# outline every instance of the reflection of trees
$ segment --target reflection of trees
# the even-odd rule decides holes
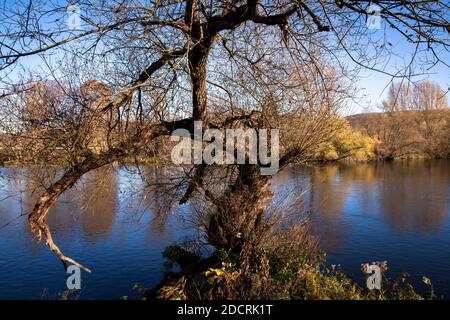
[[[381,200],[381,214],[390,226],[395,229],[404,232],[414,230],[429,231],[438,227],[443,223],[448,211],[448,180],[449,176],[448,163],[441,161],[428,162],[424,161],[410,161],[406,163],[385,164],[377,166],[377,175],[384,177],[383,183],[379,185],[379,196]]]
[[[293,199],[301,195],[305,211],[309,213],[312,220],[312,227],[315,234],[319,235],[322,242],[327,248],[338,245],[339,241],[345,238],[347,229],[338,223],[345,203],[351,178],[346,181],[341,181],[343,172],[338,165],[327,165],[323,167],[314,167],[292,166],[285,169],[277,174],[272,188],[275,193],[275,201],[282,201],[286,197]]]
[[[417,230],[426,232],[438,227],[443,223],[449,209],[448,204],[448,180],[449,174],[448,163],[444,161],[418,161],[366,164],[348,164],[344,163],[311,168],[307,171],[310,181],[308,196],[305,200],[309,211],[313,213],[314,229],[321,237],[326,246],[335,245],[340,240],[344,239],[348,231],[345,225],[339,223],[344,210],[357,210],[357,214],[363,216],[380,216],[393,229],[404,232],[413,230]],[[299,170],[291,170],[292,180],[296,180]]]
[[[319,234],[326,248],[335,248],[348,236],[349,224],[344,224],[342,218],[346,210],[357,210],[358,215],[379,218],[395,231],[405,232],[414,231],[430,232],[443,224],[449,211],[448,199],[449,195],[448,180],[450,175],[448,161],[409,161],[403,162],[364,164],[347,164],[329,165],[322,167],[289,167],[276,176],[273,186],[276,198],[284,192],[288,192],[290,197],[300,196],[306,188],[310,189],[303,198],[306,209],[311,213],[314,231]],[[70,231],[78,225],[73,223],[79,217],[84,234],[93,241],[110,232],[115,219],[116,207],[119,200],[117,175],[110,167],[93,172],[77,185],[76,189],[67,192],[51,210],[49,222],[58,239],[70,236]],[[178,207],[175,201],[177,191],[170,182],[175,173],[166,168],[146,167],[142,169],[146,188],[139,196],[142,206],[138,209],[150,208],[151,214],[150,232],[161,239],[167,236],[166,226],[171,212]],[[23,212],[31,210],[37,195],[42,191],[43,182],[37,169],[21,169],[17,179],[12,173],[8,173],[9,180],[0,188],[0,193],[23,191],[20,199],[16,197],[0,202],[0,222],[14,218],[22,208]],[[23,223],[23,235],[30,233],[28,227]],[[351,200],[355,206],[349,206]]]
[[[182,226],[177,222],[172,221],[177,215],[179,208],[178,201],[180,197],[178,185],[180,173],[178,169],[171,168],[167,166],[147,165],[143,164],[141,165],[132,165],[120,168],[117,177],[119,188],[117,203],[120,207],[117,211],[117,219],[119,222],[115,231],[121,234],[123,232],[127,233],[130,229],[143,232],[151,246],[155,246],[172,241],[174,235],[178,235],[175,230]],[[184,230],[180,234],[185,235]]]
[[[57,203],[50,210],[48,220],[51,227],[54,231],[56,237],[60,238],[69,237],[69,231],[77,226],[73,222],[80,219],[84,234],[94,242],[99,235],[105,235],[109,233],[114,221],[117,200],[117,185],[116,176],[113,170],[107,167],[93,171],[78,183],[74,189],[69,190],[62,195]],[[48,172],[44,173],[41,168],[29,168],[24,176],[23,184],[22,188],[25,190],[22,205],[22,209],[28,212],[32,209],[37,197],[42,191],[45,184],[39,177],[43,175],[48,174]]]
[[[274,202],[286,201],[286,198],[297,197],[302,196],[305,191],[307,191],[308,185],[307,173],[305,172],[306,168],[301,166],[290,166],[279,172],[277,174],[274,179],[274,183],[272,185],[272,190],[275,195]]]
[[[152,233],[163,235],[168,222],[169,215],[174,209],[177,202],[176,193],[177,191],[170,182],[170,178],[173,178],[174,174],[169,168],[149,167],[145,168],[144,177],[147,187],[142,191],[143,201],[145,208],[149,208],[152,214],[151,229]]]
[[[110,232],[114,221],[118,199],[117,183],[116,174],[112,168],[106,167],[91,172],[78,183],[75,188],[69,190],[63,194],[56,205],[50,209],[50,213],[48,218],[49,224],[58,238],[69,237],[68,233],[70,229],[76,227],[74,221],[79,220],[84,234],[92,241],[95,242],[99,236],[105,236]],[[28,179],[28,190],[34,190],[39,189],[39,185],[36,179]],[[25,202],[33,204],[35,200],[34,193],[39,194],[36,190],[33,194],[29,193],[30,199]]]
[[[0,201],[0,225],[10,223],[22,215],[24,215],[23,219],[26,219],[26,215],[32,210],[39,195],[48,185],[48,181],[45,177],[53,176],[58,174],[57,168],[50,168],[44,169],[38,166],[31,166],[26,168],[8,168],[0,182],[3,183],[3,187],[0,191],[0,199],[5,195],[5,201]],[[68,230],[73,227],[73,223],[76,211],[76,206],[70,202],[71,196],[77,194],[77,190],[72,190],[64,194],[50,211],[49,218],[49,225],[55,229],[55,237],[62,238],[68,235]],[[22,236],[31,236],[29,226],[25,223],[18,223],[19,233]]]
[[[355,210],[358,216],[380,217],[393,229],[404,232],[414,230],[426,232],[436,228],[443,223],[448,211],[448,181],[449,173],[448,164],[444,161],[410,161],[406,162],[363,164],[349,164],[345,163],[308,168],[305,173],[309,180],[308,192],[304,200],[307,210],[311,213],[314,231],[319,234],[326,248],[332,248],[336,246],[347,237],[349,224],[342,223],[342,216]],[[297,190],[304,190],[304,183],[301,177],[306,175],[300,170],[291,168],[277,176],[275,189],[290,188],[291,185],[297,186]]]
[[[337,165],[332,165],[310,169],[310,183],[309,204],[308,202],[309,211],[313,213],[313,227],[316,233],[320,235],[323,244],[328,248],[338,246],[341,241],[344,240],[348,231],[346,226],[342,225],[339,220],[348,194],[349,182],[344,180],[340,181],[341,177],[341,173]],[[336,181],[339,181],[338,189],[336,187]]]
[[[82,205],[81,220],[83,231],[93,242],[100,236],[105,236],[110,232],[115,218],[116,208],[118,201],[118,185],[116,177],[116,173],[111,167],[106,167],[94,171],[81,183],[78,189],[79,195],[78,199]]]
[[[26,170],[18,168],[0,168],[0,232],[3,231],[1,227],[5,228],[9,225],[14,223],[17,219],[26,219],[26,214],[31,210],[36,197],[32,198],[30,187],[30,181],[26,177]],[[18,223],[20,235],[26,235],[29,230],[25,223]]]

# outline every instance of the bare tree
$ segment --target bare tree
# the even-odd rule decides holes
[[[289,113],[279,101],[279,87],[275,86],[277,78],[283,82],[283,73],[298,83],[293,86],[306,91],[301,106],[318,107],[331,117],[333,113],[329,111],[341,89],[332,85],[332,74],[325,70],[327,63],[317,61],[318,57],[336,57],[338,52],[345,52],[356,64],[375,69],[364,49],[369,46],[380,49],[374,52],[377,57],[388,54],[389,50],[385,39],[375,41],[366,27],[369,7],[374,1],[309,1],[293,0],[261,1],[257,0],[237,1],[194,0],[178,1],[88,1],[74,1],[68,14],[66,5],[58,2],[4,2],[0,12],[0,66],[4,74],[11,71],[32,56],[40,55],[49,67],[50,73],[67,96],[49,127],[65,134],[69,142],[63,174],[42,193],[29,217],[30,226],[40,239],[44,237],[51,250],[63,261],[88,269],[64,255],[54,242],[46,220],[49,209],[63,192],[70,188],[87,172],[136,155],[156,138],[169,135],[176,129],[183,128],[193,132],[193,121],[202,121],[205,127],[218,127],[222,129],[235,125],[258,128],[272,128],[270,117],[278,119],[274,126],[289,126]],[[437,48],[448,48],[448,5],[443,1],[375,1],[380,9],[380,17],[416,47],[416,54],[428,55],[430,65],[440,61]],[[264,208],[270,199],[270,177],[259,175],[259,165],[233,166],[234,175],[230,175],[228,186],[221,195],[210,195],[209,200],[218,207],[236,194],[251,194],[245,200],[248,208],[246,226],[256,230],[261,228]],[[69,80],[71,72],[60,75],[63,61],[70,62],[76,75],[91,74],[92,78],[105,84],[107,91],[93,104],[80,97],[80,84],[76,89]],[[280,160],[281,167],[302,156],[313,142],[308,132],[322,130],[323,122],[307,124],[302,144],[286,141]],[[191,171],[182,201],[186,201],[202,185],[209,168],[204,162]],[[104,123],[107,144],[93,150],[90,136],[84,128],[90,128],[92,123]],[[210,109],[210,102],[218,91],[226,92],[230,112],[218,118]],[[220,87],[220,81],[230,79],[243,90],[258,96],[253,105],[244,103],[248,93],[236,98],[234,92]],[[248,73],[241,79],[234,78],[233,70],[225,70],[226,77],[212,78],[214,65],[234,66]],[[250,90],[243,88],[247,76],[254,76],[256,85]],[[231,217],[239,216],[241,206],[235,205],[226,213]],[[209,231],[213,236],[215,228],[226,224],[224,218],[218,218]],[[313,84],[307,89],[302,74],[313,74]],[[79,25],[70,19],[76,8],[80,8]],[[283,59],[291,59],[291,63],[278,68]],[[235,248],[242,248],[246,239],[241,239]],[[288,83],[283,90],[290,90]]]
[[[446,128],[449,122],[449,112],[446,94],[439,85],[430,81],[408,82],[396,82],[390,86],[387,99],[383,101],[382,108],[383,113],[372,115],[367,115],[366,119],[357,126],[380,141],[376,151],[381,158],[391,159],[417,155],[421,156],[426,155],[432,157],[446,157],[448,153],[448,132]]]

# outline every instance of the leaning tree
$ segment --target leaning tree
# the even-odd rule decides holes
[[[185,0],[154,1],[150,0],[81,0],[67,1],[4,1],[0,10],[0,65],[2,77],[2,106],[19,110],[4,114],[22,119],[8,122],[8,135],[25,134],[36,140],[45,137],[44,150],[61,161],[64,172],[47,185],[28,217],[31,228],[40,240],[43,236],[51,249],[63,261],[88,269],[64,254],[55,243],[46,220],[50,208],[64,192],[75,185],[86,173],[115,162],[120,162],[139,154],[155,141],[181,128],[194,134],[194,121],[202,121],[203,128],[281,128],[280,167],[309,158],[312,147],[333,135],[331,121],[335,115],[334,110],[349,94],[350,71],[362,66],[398,77],[410,74],[414,59],[421,57],[425,67],[437,63],[445,63],[445,53],[448,49],[450,28],[448,19],[449,5],[444,1],[358,1],[336,0],[313,1],[295,0]],[[200,191],[216,209],[208,221],[208,240],[213,244],[237,253],[248,244],[247,235],[264,228],[264,211],[270,199],[270,176],[260,175],[261,164],[227,165],[226,187],[216,190],[210,188],[215,167],[202,162],[189,169],[182,182],[180,202],[184,203]],[[381,19],[382,27],[398,34],[413,48],[414,53],[403,72],[383,69],[381,65],[393,50],[389,40],[367,26],[373,18]],[[33,123],[20,116],[32,109],[23,98],[27,91],[41,88],[40,94],[51,87],[64,97],[37,113],[40,120]],[[16,85],[24,67],[36,66],[36,57],[40,57],[45,70]],[[101,133],[102,146],[92,147],[92,138]],[[300,112],[310,110],[311,121]],[[39,79],[44,74],[53,81]]]

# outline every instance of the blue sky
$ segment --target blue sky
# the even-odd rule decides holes
[[[368,69],[362,69],[359,74],[358,80],[355,84],[359,98],[356,102],[352,103],[349,109],[344,111],[344,114],[349,114],[372,111],[378,111],[377,108],[385,98],[392,78],[388,75]],[[409,43],[396,31],[388,27],[382,21],[381,29],[371,31],[372,36],[379,39],[383,38],[391,44],[392,55],[384,61],[381,68],[390,73],[394,73],[409,63],[411,56],[415,49],[414,45]],[[444,91],[447,91],[450,86],[450,68],[443,63],[438,63],[433,68],[426,70],[426,74],[411,78],[411,80],[416,81],[426,79],[434,81],[440,84]],[[37,72],[42,60],[38,57],[29,57],[20,61],[23,66]],[[450,64],[450,53],[446,50],[436,47],[440,57],[445,63]],[[416,72],[423,73],[420,69],[425,66],[420,61],[425,58],[423,54],[416,58]],[[15,68],[10,75],[13,79],[17,79],[19,75],[24,75],[20,68]],[[352,68],[353,62],[347,57],[342,60]],[[446,35],[450,42],[450,37]],[[430,54],[429,51],[424,54]]]
[[[377,106],[386,98],[388,87],[393,79],[391,76],[371,70],[361,70],[359,75],[358,94],[365,96],[359,105],[356,104],[351,108],[350,113],[356,113],[370,111],[378,111]],[[417,56],[415,62],[414,72],[420,74],[411,78],[412,81],[429,80],[439,83],[443,90],[446,91],[450,89],[450,67],[444,64],[450,64],[450,52],[438,46],[434,47],[440,58],[444,63],[439,63],[432,67],[423,63],[424,59],[431,57],[431,51],[427,50]],[[394,73],[409,63],[415,49],[415,45],[408,43],[402,35],[393,29],[384,26],[382,21],[381,29],[374,31],[375,36],[383,37],[392,44],[392,54],[384,66],[384,70],[390,73]],[[447,41],[450,41],[450,37],[446,33]],[[394,81],[400,81],[400,79],[394,79]]]

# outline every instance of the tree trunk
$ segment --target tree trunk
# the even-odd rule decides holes
[[[207,120],[207,102],[206,79],[206,71],[208,56],[215,37],[211,37],[205,38],[195,44],[188,54],[190,76],[191,80],[192,90],[193,116],[194,120],[205,121]]]

